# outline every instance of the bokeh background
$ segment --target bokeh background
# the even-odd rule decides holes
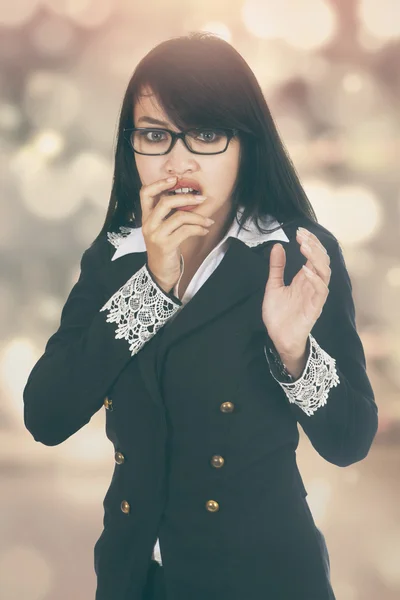
[[[114,466],[113,447],[104,435],[104,410],[98,412],[87,426],[57,448],[35,443],[22,422],[22,391],[31,369],[44,350],[47,339],[58,327],[61,309],[79,274],[79,260],[103,224],[111,187],[116,128],[123,94],[137,62],[154,46],[165,39],[197,30],[213,31],[234,45],[249,63],[258,78],[280,132],[321,223],[339,238],[352,281],[358,329],[367,356],[367,368],[379,408],[379,430],[367,459],[344,469],[323,461],[302,432],[298,460],[309,493],[308,500],[318,526],[324,532],[330,553],[332,581],[338,600],[394,600],[400,598],[400,402],[400,222],[400,2],[396,0],[150,0],[141,3],[131,0],[0,0],[0,147],[1,151],[0,240],[1,264],[0,309],[1,334],[0,357],[0,600],[87,600],[94,597],[93,546],[102,529],[102,503]]]

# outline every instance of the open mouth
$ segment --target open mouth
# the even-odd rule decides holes
[[[192,188],[181,188],[176,190],[170,191],[169,190],[168,195],[179,195],[192,194],[196,195],[201,193],[197,190]]]

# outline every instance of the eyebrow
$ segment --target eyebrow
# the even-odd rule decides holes
[[[169,124],[163,121],[147,116],[143,116],[138,119],[138,123],[145,121],[155,125],[159,125],[168,128],[169,126]]]

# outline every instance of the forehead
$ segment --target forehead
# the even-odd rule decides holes
[[[140,94],[134,106],[134,118],[135,122],[142,116],[149,116],[168,122],[170,125],[170,122],[162,107],[160,105],[156,97],[148,87],[143,90],[141,90]]]

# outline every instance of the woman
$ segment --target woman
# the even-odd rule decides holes
[[[333,600],[328,557],[323,536],[316,527],[305,498],[307,494],[296,464],[299,422],[318,453],[333,464],[344,467],[366,458],[377,429],[377,408],[366,372],[363,348],[356,327],[351,284],[337,239],[318,222],[282,145],[258,83],[245,61],[228,43],[210,34],[197,33],[160,43],[139,63],[128,85],[121,110],[111,199],[102,231],[82,256],[80,276],[63,307],[60,326],[31,372],[24,391],[25,424],[36,440],[48,445],[58,445],[87,423],[104,404],[106,412],[106,431],[115,448],[115,469],[104,503],[104,529],[96,545],[97,600],[142,600],[150,597],[177,600]],[[159,539],[162,567],[154,559],[153,548]]]

